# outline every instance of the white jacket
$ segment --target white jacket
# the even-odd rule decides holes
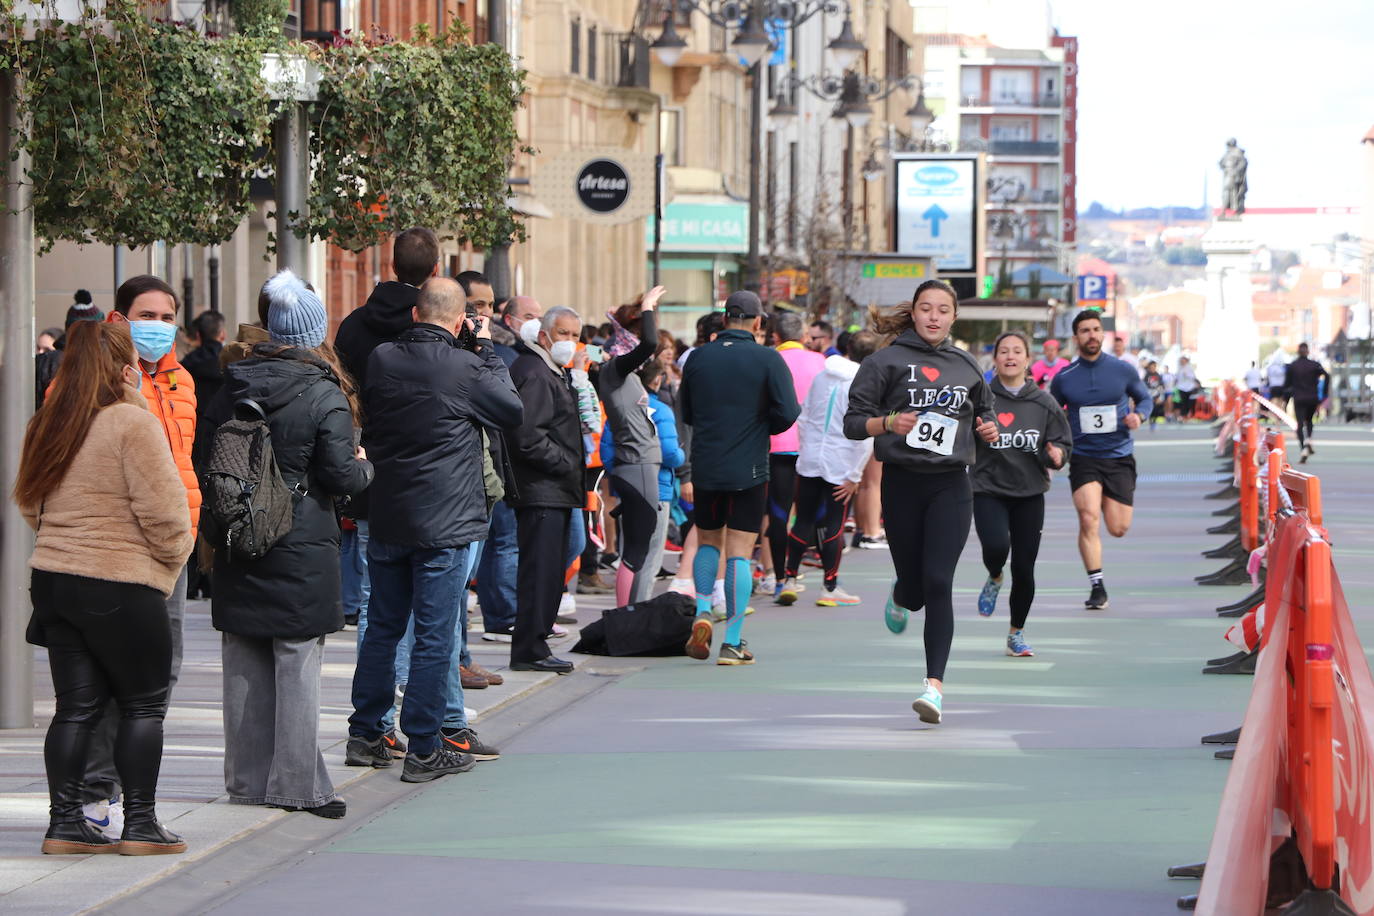
[[[843,431],[843,421],[848,408],[850,387],[860,365],[836,354],[826,359],[823,372],[815,378],[803,403],[797,426],[800,436],[800,447],[796,473],[802,476],[822,478],[830,483],[838,485],[848,481],[859,482],[873,449],[872,437],[859,441],[847,439]]]

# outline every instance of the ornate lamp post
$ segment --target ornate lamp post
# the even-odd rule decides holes
[[[780,20],[793,29],[816,16],[845,13],[841,33],[826,46],[842,71],[849,70],[866,48],[854,35],[847,0],[745,0],[671,0],[660,35],[650,46],[663,66],[674,67],[689,45],[677,30],[676,19],[678,14],[702,13],[713,24],[736,33],[730,46],[747,64],[750,80],[749,213],[748,250],[743,279],[744,288],[756,291],[760,289],[761,267],[759,248],[760,173],[762,116],[762,60],[772,45],[763,23]]]

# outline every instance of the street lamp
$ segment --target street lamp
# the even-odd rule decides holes
[[[913,136],[923,135],[934,119],[934,114],[927,106],[924,97],[923,83],[916,101],[905,113],[911,125]]]
[[[751,84],[750,97],[749,236],[743,288],[757,291],[760,285],[761,263],[759,248],[760,173],[762,118],[762,60],[772,45],[764,26],[765,22],[782,20],[795,32],[798,26],[816,16],[846,14],[841,32],[828,46],[842,72],[850,68],[864,50],[864,45],[855,37],[849,15],[849,0],[674,0],[668,0],[662,31],[650,46],[660,63],[671,68],[679,63],[688,45],[676,28],[675,18],[679,12],[701,12],[713,25],[736,32],[731,48],[748,65]],[[797,116],[795,101],[778,101],[769,115],[780,120]],[[866,124],[871,115],[865,104],[843,114],[852,123]]]

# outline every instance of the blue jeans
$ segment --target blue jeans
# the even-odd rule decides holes
[[[564,562],[565,570],[570,567],[579,558],[585,549],[587,540],[587,536],[585,524],[585,510],[579,509],[574,509],[570,520],[568,539],[568,547]]]
[[[415,643],[410,660],[406,697],[399,722],[414,754],[425,757],[433,752],[451,695],[449,674],[455,652],[455,633],[460,617],[461,590],[465,589],[469,547],[421,549],[371,540],[367,553],[373,589],[369,606],[369,625],[360,649],[352,687],[353,714],[349,717],[349,734],[373,740],[385,731],[384,717],[394,702],[396,650],[412,617]],[[457,686],[461,703],[461,682]]]
[[[477,591],[486,631],[490,632],[514,627],[517,601],[516,590],[519,556],[515,516],[513,509],[505,502],[496,502],[493,509],[489,535],[478,566]]]
[[[449,687],[443,729],[460,729],[469,727],[464,704],[464,694],[462,688],[460,666],[467,667],[472,664],[467,637],[469,596],[467,584],[483,552],[483,542],[479,541],[468,545],[468,561],[464,573],[460,607],[449,677]]]
[[[369,537],[369,524],[367,520],[356,520],[356,530],[345,530],[341,531],[340,551],[341,587],[343,611],[346,616],[357,615],[365,619],[371,589],[366,555]]]

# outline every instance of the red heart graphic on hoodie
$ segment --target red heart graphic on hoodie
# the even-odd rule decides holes
[[[928,381],[933,382],[939,377],[940,373],[938,369],[931,367],[922,367],[921,371]]]
[[[1009,427],[1015,422],[1015,414],[1010,412],[997,414],[997,421],[1004,427]]]

